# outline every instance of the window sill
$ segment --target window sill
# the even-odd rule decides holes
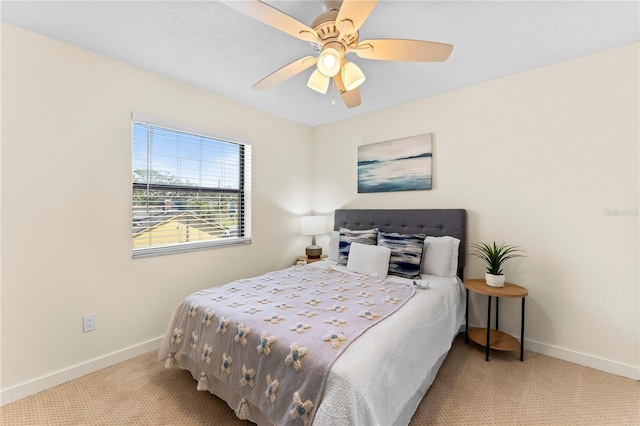
[[[133,254],[132,256],[134,259],[174,254],[225,247],[249,244],[251,244],[251,238],[235,238],[224,241],[210,241],[191,243],[186,243],[175,245],[133,249]]]

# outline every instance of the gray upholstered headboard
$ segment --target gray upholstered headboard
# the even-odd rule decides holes
[[[335,209],[334,228],[336,232],[341,227],[358,230],[378,228],[384,232],[409,233],[423,233],[429,236],[451,236],[460,240],[458,263],[458,276],[463,279],[463,271],[465,264],[465,255],[467,228],[466,210],[462,209],[411,209],[407,210],[361,209]]]

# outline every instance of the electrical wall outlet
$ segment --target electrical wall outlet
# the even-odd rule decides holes
[[[83,316],[83,329],[84,333],[92,331],[96,329],[96,314],[88,314]]]

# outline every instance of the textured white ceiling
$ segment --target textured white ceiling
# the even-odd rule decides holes
[[[242,14],[217,1],[124,1],[16,2],[3,0],[0,4],[1,20],[175,79],[308,126],[315,126],[569,59],[640,40],[640,3],[636,1],[470,1],[380,1],[360,30],[360,38],[400,38],[429,40],[453,44],[454,50],[448,61],[441,63],[412,63],[366,60],[350,54],[350,59],[359,65],[368,78],[361,87],[362,106],[347,110],[337,94],[335,107],[330,104],[331,94],[322,95],[307,88],[305,83],[313,68],[265,91],[255,91],[250,86],[270,73],[299,58],[314,53],[310,45]],[[323,9],[319,0],[266,2],[308,25]]]

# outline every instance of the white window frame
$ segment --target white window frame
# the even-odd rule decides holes
[[[251,142],[246,138],[226,134],[206,129],[187,125],[139,113],[132,113],[132,132],[131,141],[133,153],[133,133],[134,123],[138,123],[163,128],[169,130],[213,139],[219,141],[242,145],[244,154],[240,163],[240,187],[238,191],[242,201],[239,206],[242,224],[240,228],[241,235],[234,237],[206,241],[190,242],[139,248],[133,248],[132,258],[139,258],[179,253],[214,248],[247,244],[251,244]],[[133,219],[133,188],[141,184],[132,181],[132,221]],[[134,159],[132,153],[132,172],[134,167]],[[133,232],[132,234],[132,247],[133,245]]]

